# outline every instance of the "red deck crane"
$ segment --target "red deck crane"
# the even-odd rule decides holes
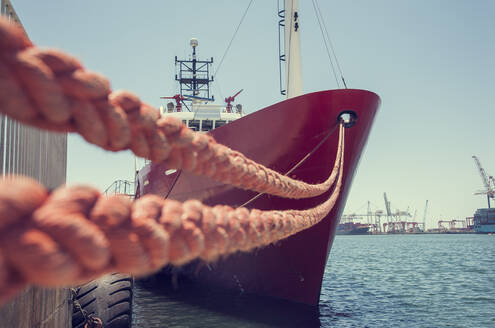
[[[235,94],[235,95],[225,98],[225,102],[227,103],[226,108],[227,113],[231,113],[232,111],[232,105],[231,103],[236,100],[234,99],[244,90],[242,89]]]
[[[163,96],[159,98],[162,99],[174,99],[176,102],[176,111],[181,113],[182,103],[186,98],[180,94],[176,94],[176,95],[169,97],[167,97]]]

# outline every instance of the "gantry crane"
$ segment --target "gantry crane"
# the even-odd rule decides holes
[[[490,208],[490,198],[495,198],[495,180],[492,175],[488,177],[479,160],[474,154],[472,157],[474,160],[477,166],[485,188],[485,190],[475,193],[476,194],[486,194],[487,196],[488,208]]]
[[[426,220],[427,212],[428,204],[428,200],[426,200],[425,209],[424,208],[423,224],[423,229],[425,233],[426,231]]]
[[[391,216],[392,218],[392,213],[390,207],[390,202],[388,201],[386,193],[384,191],[384,198],[386,209],[387,216],[387,220],[390,220]]]

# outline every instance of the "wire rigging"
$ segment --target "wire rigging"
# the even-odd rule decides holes
[[[325,31],[326,35],[326,37],[330,46],[331,51],[335,60],[340,76],[345,88],[347,88],[347,86],[344,78],[342,69],[337,56],[335,52],[334,47],[328,32],[325,21],[321,12],[321,10],[319,6],[318,0],[314,0],[317,9],[323,23],[323,27]]]
[[[317,19],[320,29],[323,38],[326,51],[335,80],[338,87],[339,88],[340,88],[340,84],[336,74],[335,67],[333,63],[325,36],[318,12],[315,4],[315,0],[312,0],[313,8],[314,8]]]
[[[220,95],[220,99],[224,99],[223,93],[221,87],[220,82],[218,78],[215,79],[216,73],[216,69],[214,75],[213,73],[214,79],[215,81],[214,86],[218,91]]]
[[[228,45],[216,69],[212,79],[215,80],[218,73],[227,54],[245,18],[254,0],[250,0],[250,1],[242,16],[240,21],[236,28],[234,33],[231,39],[230,40]],[[219,82],[217,81],[216,85],[220,93],[221,97],[222,98],[223,98],[221,88]],[[193,118],[194,120],[196,116],[199,109],[199,108],[195,111],[194,112]]]
[[[287,24],[287,18],[288,16],[290,22],[289,31],[289,36],[288,45],[285,44],[285,36],[284,39],[284,43],[285,53],[287,53],[287,46],[288,48],[289,55],[287,58],[287,72],[286,91],[287,95],[289,93],[290,85],[290,78],[291,57],[290,53],[291,45],[292,40],[291,39],[292,36],[293,22],[292,14],[294,10],[294,1],[292,0],[291,3],[291,9],[290,7],[289,17],[287,14],[287,8],[285,8],[285,2],[284,5],[284,20],[285,20],[284,24]]]
[[[230,41],[223,55],[217,68],[213,77],[214,79],[218,73],[227,54],[241,26],[243,21],[247,14],[249,9],[254,1],[255,0],[251,0],[248,5],[244,12],[242,17]]]
[[[333,60],[332,55],[335,60],[338,70],[340,74],[340,77],[345,88],[347,87],[342,71],[340,64],[335,53],[333,45],[329,36],[328,30],[327,30],[324,19],[318,4],[316,0],[312,0],[312,2],[315,13],[319,26],[322,36],[326,50],[327,56],[329,60],[330,64],[336,83],[339,88],[341,87]]]

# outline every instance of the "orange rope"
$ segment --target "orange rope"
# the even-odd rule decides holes
[[[42,50],[32,45],[18,27],[0,18],[0,111],[12,118],[27,124],[54,131],[77,132],[89,142],[108,150],[115,151],[130,149],[138,156],[157,162],[165,162],[168,168],[181,169],[241,188],[288,198],[306,198],[318,196],[327,191],[334,181],[330,178],[323,183],[313,185],[284,176],[247,158],[242,154],[216,142],[211,136],[191,131],[179,119],[168,116],[160,117],[159,111],[149,105],[141,102],[137,96],[125,91],[112,92],[108,80],[98,74],[86,71],[76,59],[58,50]]]
[[[158,111],[127,92],[111,92],[108,81],[99,75],[84,70],[81,64],[72,57],[56,50],[41,50],[33,46],[19,29],[0,18],[0,112],[25,123],[53,131],[78,132],[89,142],[112,151],[131,149],[135,154],[157,162],[164,161],[169,168],[179,168],[242,188],[289,198],[313,197],[328,191],[337,178],[337,182],[328,200],[314,208],[305,210],[269,211],[251,210],[219,205],[211,207],[194,200],[181,203],[151,195],[147,195],[134,202],[122,197],[104,197],[95,189],[88,187],[62,187],[49,194],[45,188],[33,180],[25,177],[8,177],[0,183],[0,304],[28,284],[52,287],[78,284],[112,271],[141,275],[155,271],[168,263],[180,265],[197,258],[211,262],[221,256],[268,245],[317,224],[330,212],[339,196],[342,184],[344,153],[344,126],[340,123],[338,148],[334,168],[325,183],[313,185],[288,178],[248,159],[242,154],[217,143],[212,137],[189,130],[179,120],[169,117],[161,117]]]
[[[67,286],[82,283],[107,273],[116,271],[137,275],[141,275],[153,272],[167,264],[181,265],[197,258],[212,262],[220,256],[265,246],[295,234],[320,222],[332,209],[340,193],[344,158],[342,148],[338,166],[338,178],[335,188],[326,202],[308,210],[266,211],[217,205],[211,208],[194,199],[183,203],[172,200],[165,200],[155,195],[146,195],[133,202],[122,196],[103,196],[96,190],[87,186],[62,187],[49,194],[45,188],[34,180],[24,177],[8,177],[0,183],[0,304],[28,283],[46,287]]]

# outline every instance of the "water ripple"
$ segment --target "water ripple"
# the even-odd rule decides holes
[[[178,292],[164,286],[158,286],[151,280],[136,283],[135,300],[133,318],[134,327],[174,327],[178,328],[207,327],[428,327],[453,327],[472,328],[495,327],[495,236],[477,235],[384,235],[380,236],[337,236],[326,269],[319,308],[315,309],[258,297],[234,295],[206,289],[183,288]]]

